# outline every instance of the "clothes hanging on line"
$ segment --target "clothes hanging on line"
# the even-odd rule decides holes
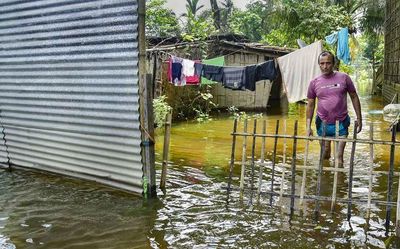
[[[242,67],[238,66],[236,67],[218,66],[224,63],[224,58],[223,56],[201,62],[180,58],[172,55],[169,59],[169,64],[168,73],[169,81],[176,86],[197,85],[201,82],[207,84],[218,82],[222,84],[225,87],[233,90],[245,90],[256,91],[256,82],[262,80],[274,80],[277,76],[277,71],[274,60],[272,60],[258,64],[250,65]],[[210,64],[204,64],[206,63],[212,63]],[[210,65],[212,64],[218,64],[216,65]]]
[[[347,27],[343,28],[338,31],[336,31],[329,35],[325,37],[325,41],[330,45],[334,45],[337,44],[337,48],[336,55],[338,59],[342,61],[346,64],[350,64],[351,61],[349,43],[349,32]]]
[[[196,61],[189,60],[187,59],[183,59],[182,64],[182,80],[184,83],[184,85],[198,85],[200,82],[200,75],[196,75],[195,72],[196,72],[195,67]]]
[[[222,82],[223,76],[223,67],[221,66],[207,65],[203,64],[202,70],[201,72],[202,80],[204,78],[212,82]]]
[[[245,90],[244,83],[244,77],[245,67],[223,67],[223,74],[222,85],[226,88],[228,88],[234,90]]]
[[[346,28],[342,28],[338,33],[338,37],[337,54],[338,59],[342,60],[345,64],[350,64],[350,55],[349,44],[348,39],[349,41],[349,34],[347,26]]]
[[[169,81],[176,86],[194,85],[198,85],[200,82],[200,74],[196,75],[196,72],[195,67],[196,61],[189,60],[187,59],[183,59],[175,56],[171,56],[169,59],[168,64],[168,71],[167,73]]]
[[[209,65],[223,67],[225,64],[225,58],[224,56],[220,56],[210,59],[202,60],[202,64],[205,65]],[[215,84],[222,81],[214,81],[209,79],[205,77],[202,77],[201,80],[201,85],[214,84]]]
[[[318,57],[322,50],[322,41],[318,41],[305,47],[278,58],[277,60],[280,70],[283,84],[289,103],[294,103],[302,100],[307,98],[307,93],[309,82],[320,74],[320,70],[318,62]]]
[[[255,91],[256,89],[256,82],[263,80],[268,80],[272,81],[275,80],[278,74],[277,67],[274,60],[270,60],[259,64],[251,65],[245,67],[244,86],[244,88],[251,91]]]

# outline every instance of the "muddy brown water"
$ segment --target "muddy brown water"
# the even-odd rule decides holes
[[[261,196],[260,202],[250,206],[247,192],[244,201],[240,200],[238,191],[233,191],[230,201],[226,201],[226,186],[232,139],[230,135],[233,125],[232,117],[220,114],[208,123],[182,122],[173,124],[171,138],[170,163],[168,171],[167,192],[158,191],[159,199],[145,200],[94,184],[77,180],[19,170],[10,172],[0,171],[0,249],[24,248],[300,248],[398,248],[399,242],[394,236],[393,223],[387,235],[384,224],[385,206],[373,205],[370,218],[366,219],[366,204],[353,204],[353,215],[349,223],[346,219],[347,204],[336,204],[334,215],[330,213],[330,203],[321,203],[321,216],[317,222],[312,218],[313,203],[308,203],[302,213],[296,209],[294,217],[289,221],[287,200],[277,201],[273,207],[268,206],[269,196]],[[292,134],[294,120],[299,120],[299,134],[305,134],[305,104],[286,106],[282,105],[272,106],[264,116],[267,121],[268,132],[272,134],[277,119],[287,119],[287,133]],[[364,128],[359,137],[368,138],[369,122],[374,121],[376,139],[390,140],[387,124],[379,115],[368,114],[368,110],[378,110],[383,107],[381,98],[361,97],[363,110]],[[374,168],[387,171],[389,158],[389,147],[376,146]],[[358,145],[356,152],[355,168],[368,170],[369,165],[369,145]],[[373,180],[373,199],[386,200],[387,176],[379,176]],[[366,197],[368,193],[368,177],[356,176],[354,182],[353,197]],[[161,128],[157,133],[157,175],[159,178],[163,136]],[[323,174],[322,194],[329,196],[331,192],[332,174]],[[338,196],[346,197],[347,175],[339,175]],[[310,147],[310,165],[318,162],[318,144],[315,140]],[[315,174],[310,173],[307,191],[313,192],[315,188]],[[238,187],[239,165],[234,170],[233,185]],[[282,162],[283,140],[278,145],[278,161]],[[267,158],[271,157],[272,140],[267,139]],[[298,147],[300,164],[305,142],[299,142]],[[239,137],[236,159],[240,161],[241,141]],[[289,140],[286,151],[289,163],[292,148]],[[400,161],[399,152],[396,152],[395,165],[397,170]],[[345,160],[350,157],[350,145],[346,146]],[[398,179],[394,183],[394,196],[397,195]],[[267,180],[263,185],[263,190],[269,187]],[[249,139],[248,157],[251,148]],[[286,181],[284,186],[291,187]],[[353,118],[355,112],[349,112]],[[333,165],[331,160],[326,165]]]

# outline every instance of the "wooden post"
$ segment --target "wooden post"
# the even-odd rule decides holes
[[[293,149],[292,157],[291,172],[291,195],[290,212],[292,216],[294,211],[295,192],[295,184],[296,166],[296,162],[297,144],[297,138],[296,140],[298,125],[298,120],[295,121],[294,130]]]
[[[265,161],[265,151],[266,141],[266,137],[263,136],[262,138],[261,153],[261,157],[260,159],[261,163],[259,171],[259,175],[258,188],[257,193],[259,199],[261,192],[262,181],[263,171],[263,164]],[[263,120],[262,134],[266,134],[266,120]]]
[[[390,147],[390,156],[389,167],[388,182],[388,186],[387,201],[389,204],[392,200],[393,184],[393,177],[395,150],[395,145],[393,144]],[[385,225],[386,231],[389,231],[390,220],[391,214],[391,205],[387,205],[386,210],[386,218]],[[396,143],[396,131],[395,127],[392,127],[392,137],[391,141],[394,143],[395,141]],[[397,220],[396,223],[397,225]]]
[[[144,172],[143,181],[144,197],[156,197],[156,188],[155,165],[155,159],[154,136],[154,123],[153,110],[151,88],[151,80],[152,76],[150,74],[146,74],[142,79],[144,83],[143,91],[140,96],[141,102],[141,107],[140,111],[141,115],[142,146],[143,170]]]
[[[323,164],[325,148],[325,140],[321,140],[320,149],[320,156],[318,172],[317,181],[316,192],[315,209],[314,214],[315,212],[315,216],[316,220],[319,216],[320,208],[319,200],[320,196],[321,185],[321,181],[323,168]],[[325,138],[326,132],[326,124],[324,121],[322,124],[323,126],[323,130],[322,137]]]
[[[156,197],[155,161],[154,138],[154,124],[152,100],[152,88],[151,83],[152,79],[152,75],[146,75],[146,48],[145,25],[145,1],[138,1],[138,52],[139,61],[138,66],[139,88],[139,105],[140,117],[141,139],[142,140],[141,147],[142,151],[141,152],[143,167],[143,176],[142,180],[144,197]]]
[[[348,190],[348,199],[347,216],[347,220],[350,221],[351,217],[352,196],[353,174],[354,167],[355,153],[356,145],[357,133],[358,125],[357,127],[357,122],[354,122],[353,140],[350,159],[349,171]]]
[[[169,112],[166,117],[166,120],[164,126],[165,130],[164,135],[163,154],[162,168],[160,184],[160,189],[165,190],[166,181],[167,171],[168,162],[169,152],[170,139],[170,135],[172,120],[172,114],[173,113]]]
[[[337,188],[338,172],[339,162],[338,158],[339,154],[339,142],[337,141],[333,144],[335,144],[335,167],[334,176],[333,189],[331,207],[331,212],[335,211],[334,210],[334,207],[336,203]],[[335,138],[338,138],[339,136],[339,120],[336,120],[335,127]]]
[[[283,159],[282,163],[285,164],[286,164],[286,138],[283,138]],[[287,121],[285,118],[283,121],[283,134],[286,135],[287,131]]]
[[[273,153],[272,158],[272,169],[271,184],[270,188],[271,192],[270,201],[270,206],[272,206],[273,196],[274,186],[275,168],[276,158],[276,154],[278,138],[279,137],[275,136],[274,145]],[[279,120],[276,121],[276,126],[275,135],[277,135],[279,131]]]
[[[372,194],[373,176],[374,157],[374,150],[373,143],[371,143],[370,146],[370,160],[371,162],[369,170],[369,189],[368,193],[367,212],[367,218],[371,217],[370,216],[371,204]],[[371,122],[370,125],[370,140],[373,141],[373,134],[374,130],[373,126],[373,122]]]
[[[256,142],[257,124],[257,119],[254,119],[253,134],[252,148],[251,161],[251,179],[250,183],[251,187],[250,198],[250,204],[252,204],[253,195],[254,191],[254,184],[255,166],[255,150]]]
[[[247,144],[247,136],[243,136],[242,155],[241,175],[240,180],[240,197],[243,198],[244,183],[246,158]],[[248,121],[246,118],[244,121],[243,133],[247,133],[247,127]]]
[[[232,138],[232,145],[231,156],[229,172],[228,185],[228,189],[227,187],[228,195],[227,193],[228,199],[229,202],[229,196],[231,188],[232,178],[233,170],[235,159],[236,138],[237,126],[238,120],[236,119],[235,118],[234,123]]]

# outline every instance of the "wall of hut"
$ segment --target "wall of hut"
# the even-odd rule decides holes
[[[259,110],[266,110],[267,106],[270,96],[273,82],[267,80],[263,80],[256,83],[256,91],[233,91],[230,89],[225,88],[220,84],[216,84],[212,86],[211,93],[213,94],[215,101],[218,105],[219,108],[225,109],[231,106],[234,106],[240,109]],[[254,54],[237,53],[225,56],[225,66],[244,66],[253,64],[257,64],[265,61],[265,58],[266,57]],[[276,92],[277,96],[273,96],[276,98],[279,98],[279,92]]]
[[[384,73],[384,82],[382,92],[385,102],[390,103],[393,99],[395,103],[399,103],[400,97],[400,30],[400,0],[386,0],[386,9],[385,32],[385,50]]]

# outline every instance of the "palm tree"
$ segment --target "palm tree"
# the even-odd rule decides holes
[[[188,12],[189,14],[189,12],[194,16],[196,16],[196,14],[200,9],[204,7],[204,5],[202,5],[198,6],[198,4],[199,0],[186,0],[186,8]]]

